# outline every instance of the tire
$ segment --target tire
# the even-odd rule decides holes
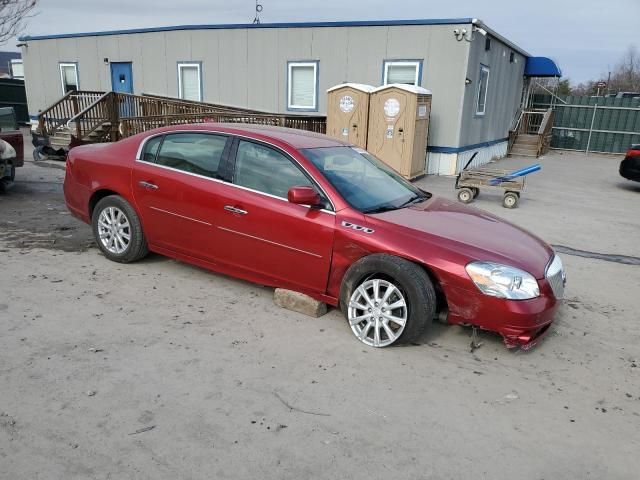
[[[518,203],[519,197],[518,193],[512,192],[506,192],[503,197],[503,207],[511,209],[516,208]]]
[[[145,257],[148,253],[147,244],[138,215],[128,202],[118,195],[112,195],[103,198],[96,204],[92,216],[92,224],[95,241],[102,252],[109,260],[121,263],[130,263]],[[109,225],[118,225],[113,227]]]
[[[358,260],[347,271],[341,287],[340,306],[355,336],[366,345],[374,347],[384,347],[411,342],[418,338],[435,316],[436,306],[436,294],[432,283],[424,269],[408,260],[386,254],[373,254]],[[363,302],[364,298],[370,298],[371,303]],[[398,306],[402,299],[405,306]],[[362,295],[363,291],[367,292],[368,297]],[[378,294],[376,298],[376,287]]]
[[[460,189],[457,196],[460,202],[467,204],[472,202],[474,197],[473,191],[469,188],[464,188]]]

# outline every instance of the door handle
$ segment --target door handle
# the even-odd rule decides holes
[[[240,209],[232,206],[230,205],[225,205],[224,208],[225,210],[235,214],[246,215],[248,212],[245,210]]]
[[[141,182],[138,182],[141,187],[146,188],[152,190],[157,190],[158,188],[158,186],[152,183],[144,181],[139,181]]]

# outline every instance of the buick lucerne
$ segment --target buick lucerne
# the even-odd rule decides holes
[[[414,341],[434,318],[501,333],[507,346],[529,348],[545,335],[564,292],[565,274],[561,261],[549,245],[527,231],[481,210],[437,197],[414,186],[364,150],[320,134],[274,127],[232,124],[178,125],[145,132],[115,143],[79,146],[69,152],[64,188],[67,207],[77,217],[92,226],[98,247],[109,260],[125,263],[140,259],[151,251],[232,276],[267,285],[299,291],[342,310],[357,340],[375,348]]]

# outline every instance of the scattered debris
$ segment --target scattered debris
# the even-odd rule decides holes
[[[89,352],[94,353],[102,352],[103,350],[102,348],[96,347],[92,347],[88,349]]]
[[[97,392],[93,390],[88,390],[87,393],[87,395],[91,397],[91,396],[95,396]]]
[[[478,328],[474,326],[472,326],[472,333],[470,345],[470,353],[472,353],[483,345],[483,342],[479,342],[478,339]]]
[[[519,399],[519,397],[518,393],[514,390],[502,397],[501,399],[494,401],[494,403],[502,405],[509,403],[515,400]]]
[[[320,416],[330,416],[330,414],[317,412],[313,412],[301,409],[291,405],[287,402],[275,391],[273,393],[276,398],[282,402],[285,406],[291,410],[293,410],[306,414]]]
[[[137,430],[133,432],[128,434],[129,435],[135,435],[141,433],[147,432],[154,429],[156,426],[157,425],[153,425],[145,427],[144,427]]]

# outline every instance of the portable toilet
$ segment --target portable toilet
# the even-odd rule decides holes
[[[411,179],[421,176],[425,173],[428,131],[432,97],[430,91],[418,86],[403,84],[390,84],[373,89],[370,96],[369,127],[367,146],[367,150],[397,171],[406,178]]]
[[[343,83],[328,89],[327,120],[326,134],[340,140],[347,141],[366,150],[367,142],[368,121],[369,111],[369,94],[375,88],[368,85],[353,83]]]

